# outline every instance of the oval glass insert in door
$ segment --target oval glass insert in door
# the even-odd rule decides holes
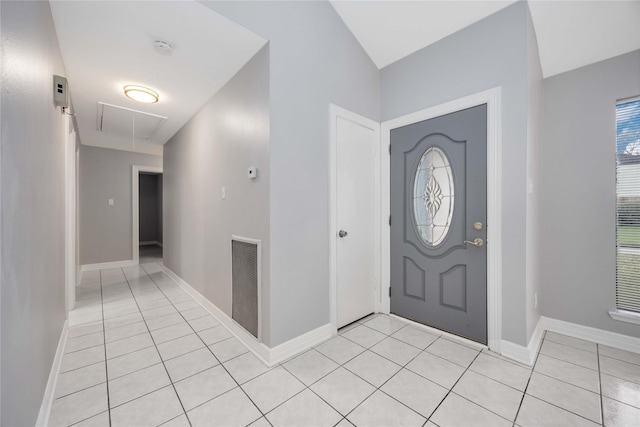
[[[435,247],[442,243],[448,234],[452,222],[454,205],[454,186],[452,170],[448,157],[440,148],[432,146],[423,154],[416,170],[413,191],[413,203],[414,225],[423,243],[428,247]]]

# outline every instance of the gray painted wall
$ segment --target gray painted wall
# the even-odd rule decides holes
[[[270,245],[269,240],[269,49],[266,45],[165,145],[163,174],[164,196],[168,202],[164,207],[164,240],[163,249],[164,263],[231,317],[231,234],[261,240],[263,244],[263,267],[262,271],[263,307],[268,310]],[[258,177],[254,180],[247,179],[247,169],[251,166],[258,167]],[[268,311],[263,313],[265,339],[268,333]],[[226,189],[226,199],[220,198],[223,185]]]
[[[80,197],[80,242],[81,261],[82,265],[127,260],[131,260],[133,256],[132,249],[133,234],[132,227],[132,165],[162,167],[162,157],[151,155],[82,145],[80,149],[80,169],[79,173]],[[114,199],[114,206],[108,206],[108,199]]]
[[[617,100],[640,95],[640,50],[543,80],[543,110],[542,205],[541,245],[545,249],[542,254],[542,314],[549,317],[638,337],[640,332],[639,326],[612,320],[607,311],[615,309],[615,108]]]
[[[160,216],[161,208],[161,199],[159,199],[161,188],[159,184],[159,177],[162,175],[154,174],[139,174],[139,242],[157,241],[161,242],[161,238],[159,234],[161,227],[161,220]]]
[[[68,131],[67,120],[53,104],[52,74],[65,75],[48,2],[17,2],[1,1],[0,5],[2,62],[1,83],[2,134],[1,147],[1,232],[2,236],[1,283],[1,415],[0,424],[8,426],[26,426],[35,424],[65,318],[64,257],[65,237],[64,147]]]
[[[381,70],[381,109],[383,121],[391,119],[498,86],[502,87],[502,143],[503,147],[502,168],[502,193],[503,209],[502,213],[503,253],[502,273],[503,289],[503,339],[522,345],[527,345],[526,318],[526,236],[527,202],[526,197],[527,161],[527,4],[519,2],[442,40],[388,66]]]
[[[329,232],[329,124],[329,102],[375,120],[379,120],[379,74],[378,70],[328,2],[266,2],[202,2],[207,6],[269,40],[270,58],[270,141],[269,146],[270,178],[270,249],[271,263],[270,282],[271,336],[267,344],[274,346],[329,323]]]
[[[528,10],[527,17],[527,174],[526,243],[526,309],[527,343],[530,339],[540,318],[540,267],[540,215],[540,171],[542,144],[541,138],[542,126],[541,113],[542,91],[542,73],[536,36],[531,15]],[[539,301],[536,307],[536,295]]]

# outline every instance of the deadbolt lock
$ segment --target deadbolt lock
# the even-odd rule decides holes
[[[473,227],[475,230],[479,231],[483,229],[483,224],[480,222],[474,222]]]

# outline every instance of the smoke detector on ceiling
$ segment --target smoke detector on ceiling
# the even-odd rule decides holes
[[[154,48],[159,54],[167,56],[172,54],[173,49],[173,45],[168,42],[160,40],[156,40],[155,42],[154,40]]]

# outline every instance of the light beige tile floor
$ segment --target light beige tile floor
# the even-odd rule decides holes
[[[640,355],[557,334],[548,331],[533,369],[485,350],[410,326],[395,318],[375,314],[340,330],[339,335],[271,369],[265,366],[154,263],[139,266],[86,272],[77,293],[77,307],[74,311],[50,420],[50,426],[341,426],[553,426],[640,426]]]

